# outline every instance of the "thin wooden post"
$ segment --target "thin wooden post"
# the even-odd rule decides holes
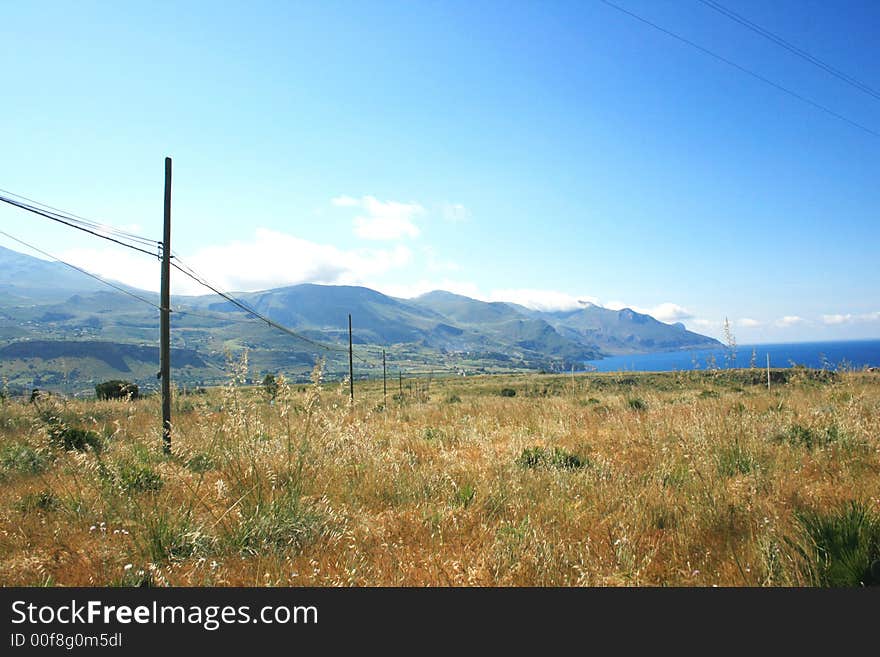
[[[767,356],[767,384],[768,392],[770,389],[771,378],[770,373],[770,355],[768,351]]]
[[[383,408],[387,403],[387,384],[386,361],[386,353],[383,348]]]
[[[160,294],[160,371],[162,402],[162,429],[163,451],[166,455],[171,453],[171,391],[170,368],[170,270],[171,248],[171,205],[172,161],[170,157],[165,157],[164,213]]]
[[[351,314],[348,315],[349,331],[349,360],[350,382],[350,400],[353,405],[354,399],[353,367],[353,358],[352,335],[352,325]]]
[[[399,370],[399,396],[401,401],[403,400],[403,396],[402,377],[402,372],[403,371]]]

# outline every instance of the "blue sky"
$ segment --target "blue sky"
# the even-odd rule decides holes
[[[629,306],[717,337],[723,318],[730,317],[739,343],[880,337],[879,221],[880,139],[686,46],[596,0],[570,2],[6,3],[0,28],[3,74],[1,188],[150,236],[161,236],[163,158],[174,159],[173,248],[193,267],[229,289],[250,290],[302,282],[362,284],[403,297],[442,287],[484,299],[517,301],[536,307],[566,307],[585,299],[611,307]],[[614,0],[621,6],[880,133],[880,103],[696,1]],[[880,3],[723,0],[722,4],[871,87],[880,91]],[[142,287],[159,287],[155,261],[2,206],[0,228],[93,271]],[[175,281],[175,292],[196,293],[185,281]],[[0,237],[3,246],[25,249]]]

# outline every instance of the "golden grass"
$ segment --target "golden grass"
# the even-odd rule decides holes
[[[412,387],[402,401],[390,399],[383,411],[381,382],[357,383],[357,404],[349,406],[346,385],[282,386],[271,405],[260,389],[238,385],[245,371],[237,370],[226,388],[175,398],[173,457],[162,456],[158,400],[3,402],[0,415],[0,584],[8,585],[555,586],[762,586],[811,584],[798,511],[834,511],[853,499],[880,513],[880,376],[864,372],[841,373],[829,382],[796,376],[771,390],[737,380],[737,372],[559,376],[527,375],[434,379],[421,402]],[[54,415],[105,437],[103,451],[67,452],[49,442],[45,418]],[[534,446],[578,457],[583,467],[565,467],[550,461],[528,468],[518,457]],[[517,390],[515,398],[499,395],[505,386]]]

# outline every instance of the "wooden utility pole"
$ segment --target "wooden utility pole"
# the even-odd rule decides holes
[[[352,325],[351,314],[348,315],[349,329],[349,360],[350,382],[350,400],[352,404],[354,401],[353,366],[353,358],[352,335]]]
[[[172,162],[171,158],[165,157],[164,215],[160,295],[160,372],[162,400],[162,429],[163,453],[171,454],[171,392],[170,369],[170,269],[171,247],[171,204]]]
[[[768,392],[770,389],[771,380],[770,369],[770,355],[768,351],[767,358],[767,382]]]
[[[387,385],[386,362],[386,353],[383,348],[383,406],[387,404]]]

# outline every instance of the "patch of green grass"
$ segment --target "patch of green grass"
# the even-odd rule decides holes
[[[103,448],[103,440],[93,431],[77,427],[73,427],[60,424],[50,425],[48,433],[52,444],[67,451],[86,451],[90,449],[99,454]]]
[[[807,574],[813,586],[830,587],[856,587],[880,584],[880,516],[861,502],[852,501],[836,512],[824,513],[811,510],[798,512],[795,517],[804,536],[801,540],[792,541],[805,563]]]
[[[0,451],[0,477],[6,473],[40,474],[48,468],[49,460],[45,455],[26,443],[13,443],[4,446]]]
[[[663,486],[669,488],[680,489],[688,482],[691,476],[689,469],[685,464],[677,464],[662,474],[661,482]]]
[[[648,405],[643,399],[639,398],[627,398],[627,404],[630,409],[635,411],[640,412],[647,410]]]
[[[185,461],[185,467],[195,473],[200,474],[215,469],[216,465],[215,461],[209,454],[203,453],[197,453]]]
[[[145,557],[157,564],[178,561],[206,552],[211,546],[210,538],[193,525],[189,515],[180,511],[154,508],[151,513],[142,514],[139,531],[132,533],[133,540]]]
[[[740,444],[733,444],[722,448],[718,453],[716,457],[716,461],[718,473],[722,476],[729,477],[756,472],[759,468],[757,460],[746,450]]]
[[[803,447],[810,450],[827,446],[840,440],[843,436],[837,425],[833,424],[823,429],[819,429],[808,427],[798,424],[793,424],[785,431],[777,434],[773,439],[777,442],[783,442],[796,447]]]
[[[516,390],[512,388],[509,388],[505,387],[507,388],[502,388],[500,391],[500,395],[503,397],[515,397],[516,395]]]
[[[439,428],[431,427],[426,427],[423,431],[423,438],[426,440],[436,440],[444,438],[445,434],[443,430]]]
[[[147,492],[156,492],[162,489],[163,482],[160,474],[150,467],[139,463],[126,462],[121,464],[118,468],[115,478],[116,483],[122,491],[129,494]]]
[[[305,504],[295,490],[285,490],[273,499],[263,501],[251,500],[242,505],[240,521],[229,527],[225,537],[227,544],[243,555],[261,555],[267,552],[283,553],[289,551],[298,551],[318,535],[323,521],[323,516]]]
[[[460,396],[456,394],[450,394],[446,399],[446,403],[452,404],[455,403],[460,403],[462,400]]]
[[[555,447],[551,450],[540,446],[530,448],[526,448],[515,461],[519,467],[527,468],[552,467],[566,469],[578,469],[590,466],[588,459],[566,452],[563,448]]]
[[[20,497],[15,506],[18,511],[25,513],[36,511],[50,512],[58,509],[60,505],[59,499],[48,488],[40,491],[27,493]]]
[[[459,505],[465,508],[469,507],[476,495],[476,489],[471,483],[467,483],[456,489],[455,497],[456,501]]]

